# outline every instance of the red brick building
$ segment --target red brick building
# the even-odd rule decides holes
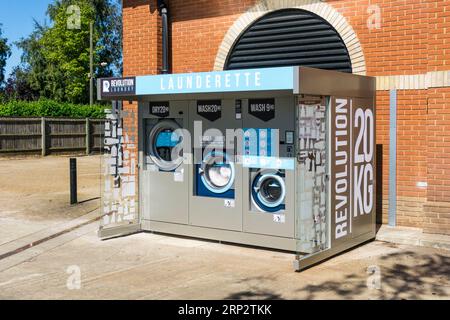
[[[389,90],[397,89],[397,176],[397,225],[423,228],[425,232],[450,234],[450,39],[450,0],[205,0],[169,0],[168,4],[170,27],[170,64],[172,73],[222,70],[227,62],[227,57],[242,34],[264,15],[283,9],[298,9],[313,13],[328,22],[340,36],[346,47],[351,61],[353,73],[377,77],[377,107],[378,195],[378,214],[383,223],[387,223],[388,199],[390,121],[390,107]],[[161,73],[162,60],[162,34],[161,19],[156,0],[123,0],[124,66],[124,76]],[[131,139],[136,134],[137,120],[137,105],[126,102],[123,107],[127,114],[124,125]]]

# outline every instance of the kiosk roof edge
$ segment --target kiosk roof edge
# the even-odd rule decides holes
[[[235,70],[189,73],[134,76],[115,78],[104,78],[98,79],[98,94],[99,100],[137,100],[141,97],[173,95],[207,94],[212,93],[216,94],[259,92],[290,92],[294,94],[331,94],[337,91],[342,93],[342,84],[349,93],[370,94],[374,86],[375,81],[369,77],[361,76],[339,72],[296,66],[283,67]]]

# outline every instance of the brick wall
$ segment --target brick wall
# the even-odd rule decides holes
[[[397,139],[397,221],[399,225],[407,226],[424,227],[426,231],[450,234],[450,110],[449,106],[450,88],[424,88],[398,90]],[[326,2],[344,16],[352,27],[360,41],[366,64],[367,75],[374,76],[424,75],[428,72],[450,70],[450,4],[450,0],[335,0]],[[245,12],[254,6],[258,0],[170,0],[171,28],[171,64],[173,73],[208,71],[213,69],[217,53],[225,35],[236,20]],[[156,7],[156,0],[124,0],[123,17],[124,21],[124,75],[155,74],[159,72],[161,61],[161,23]],[[380,89],[377,93],[377,137],[379,165],[382,169],[378,176],[378,190],[382,196],[378,201],[380,220],[387,223],[389,156],[389,91]],[[381,28],[368,28],[368,22],[373,16],[373,11],[367,11],[377,5],[381,10]],[[295,1],[279,0],[284,3],[303,4],[303,0]],[[125,104],[129,111],[135,110],[136,106]],[[129,121],[136,122],[136,114],[132,113]]]
[[[124,61],[123,68],[123,75],[126,76],[152,74],[157,74],[161,67],[161,21],[158,15],[156,0],[127,0],[123,2],[123,57]],[[124,100],[123,105],[123,125],[124,131],[131,143],[134,143],[137,147],[138,139],[138,124],[137,103],[130,103]],[[125,150],[123,151],[134,152],[135,159],[138,159],[138,148],[131,150]],[[136,183],[136,191],[138,184],[138,175],[135,179]],[[134,172],[138,172],[137,162]],[[138,200],[138,191],[135,198]]]
[[[428,109],[427,130],[428,145],[427,152],[428,174],[428,182],[427,195],[429,201],[446,202],[450,202],[450,111],[450,88],[441,88],[437,89],[428,89]]]

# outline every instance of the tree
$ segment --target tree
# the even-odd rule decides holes
[[[7,39],[2,37],[2,32],[1,28],[2,26],[0,23],[0,88],[5,78],[5,68],[7,59],[11,56],[11,52],[10,48],[7,42]]]
[[[118,0],[55,0],[49,6],[47,12],[50,22],[50,26],[44,26],[36,23],[34,32],[27,38],[22,40],[17,44],[23,51],[22,59],[24,66],[23,70],[28,70],[28,81],[31,87],[38,92],[40,96],[61,101],[67,101],[75,103],[84,103],[88,101],[89,93],[89,60],[90,34],[89,30],[90,22],[94,22],[94,62],[95,68],[94,77],[110,76],[121,71],[121,25],[120,6]],[[107,62],[107,67],[101,67],[101,62]]]
[[[23,69],[19,66],[17,66],[12,70],[11,74],[6,82],[4,90],[5,99],[8,101],[15,100],[28,100],[26,101],[36,100],[39,96],[38,92],[32,88],[28,80],[29,71]]]
[[[52,98],[58,100],[62,100],[55,97],[60,96],[62,99],[62,95],[52,90],[53,86],[52,86],[54,75],[51,71],[53,69],[43,54],[43,46],[41,42],[43,36],[47,30],[47,26],[39,24],[37,21],[34,21],[34,31],[26,38],[15,43],[23,51],[21,59],[22,59],[22,65],[17,67],[25,72],[24,79],[32,90],[38,93],[38,96]],[[11,93],[9,95],[11,98]]]

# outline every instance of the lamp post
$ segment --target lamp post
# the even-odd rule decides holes
[[[93,52],[93,46],[94,48],[93,41],[93,26],[94,22],[92,20],[90,23],[90,58],[89,75],[88,73],[89,81],[89,99],[90,107],[91,105],[92,107],[94,98],[93,99],[94,79],[94,64],[93,59],[94,61]],[[106,62],[101,62],[100,66],[104,68],[109,64]]]
[[[93,21],[91,21],[90,24],[90,70],[89,75],[90,97],[90,106],[94,105],[93,104]]]
[[[93,52],[93,46],[94,48],[93,41],[93,23],[91,20],[90,25],[90,64],[88,78],[89,76],[89,95],[90,107],[91,105],[92,107],[94,98],[93,99],[94,79],[94,64],[93,59],[94,61]],[[109,64],[106,62],[101,62],[100,66],[104,68]]]

